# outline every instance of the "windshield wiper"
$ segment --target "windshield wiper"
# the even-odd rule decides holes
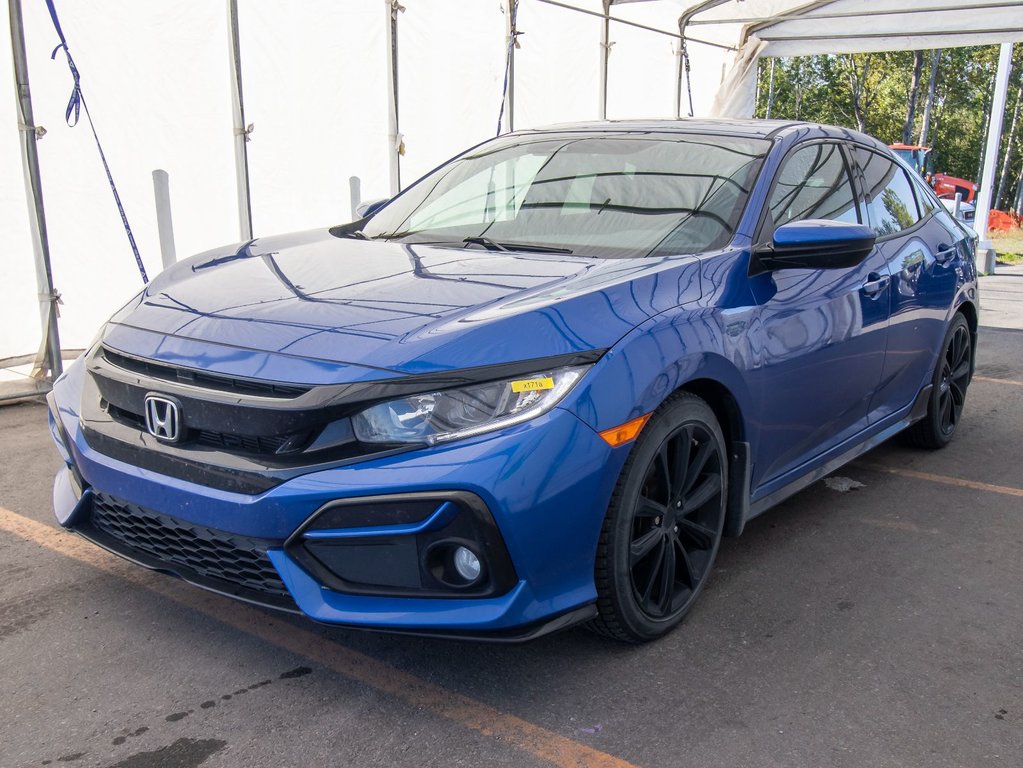
[[[467,237],[463,239],[463,243],[470,244],[480,245],[491,251],[499,251],[506,252],[510,249],[486,237],[478,236],[480,237]]]
[[[372,239],[361,230],[357,229],[358,230],[352,230],[339,233],[336,236],[344,238],[349,238],[363,240],[370,240]]]
[[[463,240],[463,243],[480,245],[491,251],[496,251],[509,252],[513,251],[547,253],[573,254],[571,249],[549,246],[530,244],[508,243],[500,243],[484,237],[468,237]]]

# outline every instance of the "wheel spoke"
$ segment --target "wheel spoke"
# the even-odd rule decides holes
[[[641,594],[641,601],[644,605],[648,605],[650,600],[653,589],[658,582],[660,572],[664,557],[664,550],[667,548],[663,546],[658,551],[657,556],[649,573],[647,583]]]
[[[964,403],[965,397],[965,393],[956,381],[953,380],[950,384],[950,398],[954,407],[960,410]]]
[[[958,368],[962,362],[970,356],[970,335],[964,327],[959,333],[955,334],[959,343],[955,347],[955,363],[951,368]]]
[[[964,380],[969,374],[970,367],[968,359],[961,362],[952,372],[949,376],[954,380]]]
[[[671,466],[672,472],[670,481],[671,489],[671,499],[675,498],[682,493],[680,486],[687,480],[687,468],[690,462],[693,439],[692,428],[688,426],[674,438],[674,442],[676,446]]]
[[[950,426],[950,419],[952,403],[951,390],[942,396],[941,405],[941,423],[942,427]]]
[[[965,333],[963,329],[959,329],[954,335],[950,346],[949,353],[946,358],[948,360],[950,368],[955,369],[962,361],[966,351],[967,346]]]
[[[665,497],[670,502],[672,494],[672,484],[670,463],[668,453],[668,447],[669,441],[665,441],[661,446],[658,452],[657,459],[657,465],[659,468]]]
[[[709,440],[700,445],[695,456],[687,469],[687,474],[685,484],[681,492],[681,496],[684,497],[692,490],[693,486],[699,478],[711,455],[713,450],[712,444]]]
[[[683,537],[694,544],[694,548],[700,550],[708,550],[712,548],[717,535],[715,531],[708,527],[702,525],[693,521],[683,518],[678,520],[679,534],[679,544],[685,550],[685,545],[682,541]]]
[[[721,492],[721,475],[716,473],[706,475],[704,481],[687,496],[683,500],[683,505],[682,510],[685,515],[700,509]]]
[[[691,590],[695,590],[698,580],[693,568],[688,552],[682,544],[680,539],[676,535],[674,542],[678,549],[686,572],[686,580],[688,585]]]
[[[673,541],[665,541],[664,552],[661,568],[660,589],[657,606],[663,616],[670,612],[674,591],[676,563],[675,547]]]
[[[637,504],[636,517],[662,517],[668,513],[668,507],[665,505],[646,496],[640,496]]]
[[[663,531],[659,528],[654,528],[643,534],[633,541],[630,546],[630,562],[633,567],[647,557],[654,548],[663,537]]]

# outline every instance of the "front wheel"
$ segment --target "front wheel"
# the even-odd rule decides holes
[[[921,448],[936,449],[946,446],[952,439],[959,425],[972,372],[972,340],[969,326],[962,314],[957,313],[948,329],[932,380],[932,390],[926,416],[903,432],[908,443]]]
[[[688,393],[677,393],[658,409],[642,431],[624,467],[606,516],[597,552],[595,573],[599,614],[591,626],[595,631],[628,642],[645,642],[659,637],[678,625],[702,591],[718,551],[724,525],[727,482],[727,456],[724,438],[714,413],[702,399]]]

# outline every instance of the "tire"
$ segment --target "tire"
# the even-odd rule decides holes
[[[595,568],[598,615],[589,625],[596,632],[628,643],[652,641],[677,627],[702,591],[717,554],[723,531],[728,485],[726,444],[713,410],[699,397],[683,392],[672,396],[656,411],[639,436],[622,471],[605,518],[597,550]]]
[[[926,416],[912,425],[903,433],[905,441],[916,447],[927,449],[939,449],[945,447],[953,438],[960,422],[967,392],[972,375],[972,338],[968,324],[962,313],[956,313],[947,331],[932,379],[932,389]]]

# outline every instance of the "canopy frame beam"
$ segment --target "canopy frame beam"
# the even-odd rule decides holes
[[[768,17],[751,17],[720,19],[695,19],[690,22],[690,26],[709,26],[725,24],[755,24],[759,29],[789,21],[816,20],[835,20],[849,18],[861,18],[864,13],[855,11],[839,12],[811,13],[818,7],[831,4],[834,0],[828,0],[824,3],[815,3],[813,8],[799,10]],[[961,11],[961,8],[944,6],[933,6],[920,8],[879,9],[871,11],[870,16],[890,16],[928,13],[929,14]],[[1010,0],[999,0],[995,2],[985,2],[970,6],[970,10],[988,10],[1018,6],[1018,1]]]

